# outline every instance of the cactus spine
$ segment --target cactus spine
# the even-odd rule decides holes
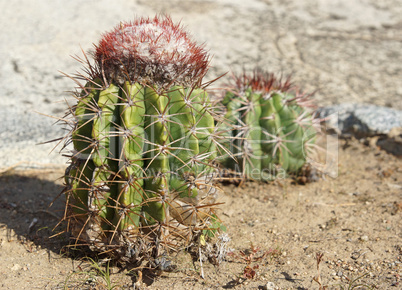
[[[87,245],[94,250],[107,252],[124,260],[139,260],[145,257],[155,257],[171,249],[189,245],[197,233],[210,229],[210,225],[217,222],[214,212],[218,188],[214,183],[216,169],[214,163],[219,151],[217,145],[214,109],[201,82],[208,68],[208,55],[202,48],[191,41],[185,32],[168,17],[156,17],[152,19],[138,19],[130,23],[122,23],[112,31],[105,34],[94,50],[95,65],[88,63],[87,73],[76,76],[85,81],[76,95],[77,103],[71,110],[72,126],[67,143],[72,141],[74,149],[71,154],[71,164],[65,174],[66,186],[64,192],[67,198],[65,219],[68,223],[68,229],[77,243]]]
[[[253,74],[244,73],[239,76],[235,76],[235,84],[226,93],[222,102],[226,109],[225,117],[235,129],[227,131],[228,138],[225,146],[237,159],[237,163],[231,158],[223,159],[223,164],[227,167],[242,173],[244,177],[257,180],[269,180],[292,173],[297,173],[306,162],[309,154],[314,144],[320,120],[316,118],[310,107],[309,95],[292,92],[292,86],[289,79],[283,81],[268,73],[256,69]]]

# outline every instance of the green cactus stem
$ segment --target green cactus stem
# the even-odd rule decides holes
[[[76,243],[88,245],[91,249],[108,253],[124,260],[139,260],[153,252],[156,256],[166,251],[189,245],[196,236],[206,231],[211,232],[210,226],[218,221],[215,212],[217,195],[220,190],[215,183],[216,169],[215,162],[221,151],[217,130],[215,110],[202,83],[202,79],[207,71],[209,62],[207,52],[190,40],[185,32],[168,17],[156,17],[152,19],[141,18],[129,23],[122,23],[112,31],[104,35],[94,51],[95,65],[88,64],[87,73],[75,77],[86,81],[76,95],[77,103],[71,111],[73,127],[66,143],[72,142],[74,149],[71,153],[71,164],[65,175],[67,204],[65,219]]]
[[[227,91],[222,103],[226,109],[225,117],[235,129],[230,134],[225,146],[237,158],[237,162],[230,158],[223,159],[224,166],[241,173],[245,177],[257,180],[272,180],[280,175],[284,177],[291,173],[296,174],[308,160],[310,152],[313,149],[320,122],[315,116],[311,104],[310,95],[302,94],[295,90],[288,79],[284,81],[277,78],[273,75],[256,69],[253,74],[243,74],[235,77],[235,84]]]

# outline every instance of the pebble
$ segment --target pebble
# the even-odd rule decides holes
[[[272,282],[267,282],[267,284],[263,286],[263,289],[268,290],[273,290],[277,289],[275,284]]]
[[[21,268],[22,267],[18,264],[14,264],[11,268],[12,271],[19,271]]]
[[[360,237],[360,240],[365,242],[369,241],[369,237],[366,235],[364,235]]]

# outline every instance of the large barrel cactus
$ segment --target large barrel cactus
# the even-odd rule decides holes
[[[237,161],[232,158],[224,158],[222,162],[224,166],[231,169],[247,178],[257,180],[271,180],[275,178],[284,177],[291,173],[297,173],[308,160],[310,153],[313,149],[320,121],[315,115],[311,107],[310,95],[301,94],[294,89],[289,79],[284,80],[277,78],[272,74],[260,70],[256,70],[251,74],[244,73],[234,77],[234,84],[230,85],[222,101],[223,105],[226,109],[225,118],[230,122],[225,125],[227,131],[226,148],[236,157]],[[233,125],[234,131],[229,127]]]
[[[64,220],[68,221],[68,230],[78,245],[87,245],[93,250],[104,252],[123,260],[138,261],[147,257],[154,259],[172,249],[189,246],[198,233],[206,232],[210,234],[217,231],[211,225],[219,224],[215,212],[217,194],[219,190],[214,183],[216,169],[215,162],[218,152],[215,123],[215,111],[201,82],[208,68],[209,62],[208,56],[203,47],[197,46],[182,29],[168,17],[156,17],[152,19],[141,18],[129,23],[122,23],[112,31],[103,35],[93,54],[95,63],[85,58],[87,65],[85,73],[73,77],[78,81],[84,81],[75,95],[77,103],[70,111],[72,128],[67,143],[72,142],[74,149],[70,154],[71,162],[65,174],[67,206]]]

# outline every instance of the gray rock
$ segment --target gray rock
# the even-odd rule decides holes
[[[376,141],[376,145],[389,152],[397,156],[402,156],[402,127],[396,128],[398,127],[394,127],[384,138],[379,138],[377,142]]]
[[[386,135],[394,128],[402,127],[402,111],[391,108],[365,104],[354,104],[347,103],[321,108],[319,111],[320,116],[327,119],[326,125],[328,129],[335,131],[337,134],[346,136],[352,134],[358,138],[375,136],[380,135]]]
[[[326,130],[330,133],[335,133],[342,137],[354,136],[357,138],[370,138],[368,144],[372,146],[377,146],[388,152],[398,156],[402,156],[402,111],[386,107],[364,104],[353,104],[347,103],[321,108],[318,110],[321,117],[326,119]]]
[[[55,151],[51,152],[57,142],[46,144],[40,144],[58,138],[65,136],[65,132],[60,125],[53,125],[56,120],[39,114],[31,110],[25,110],[14,108],[0,107],[0,117],[2,121],[0,128],[0,168],[15,167],[15,166],[27,168],[28,167],[35,168],[43,166],[66,164],[66,159],[61,156]]]

